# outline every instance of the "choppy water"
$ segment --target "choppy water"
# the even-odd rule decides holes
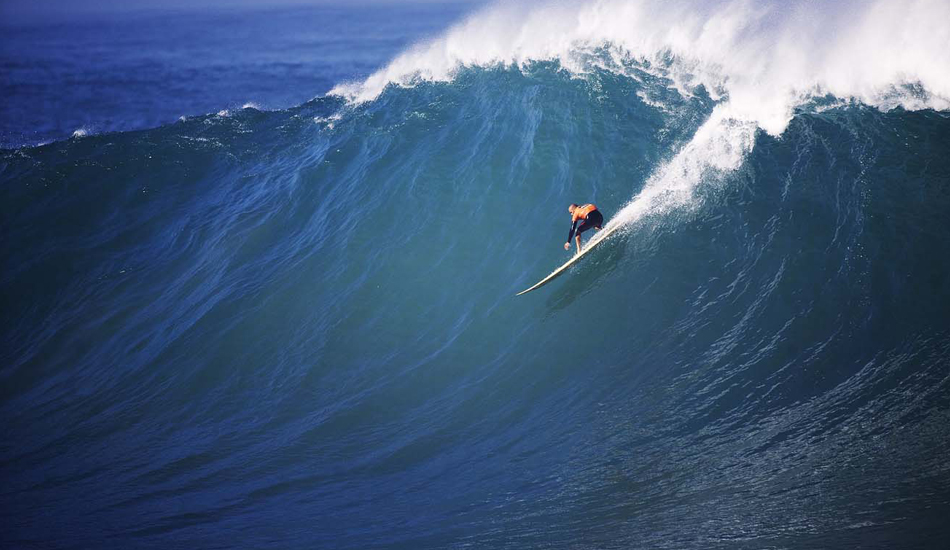
[[[782,40],[804,16],[719,5],[682,13],[645,2],[577,8],[488,8],[428,45],[409,51],[367,80],[341,85],[330,95],[282,110],[233,109],[144,130],[94,135],[3,151],[0,163],[2,345],[0,538],[5,547],[550,548],[940,548],[946,542],[950,494],[950,185],[950,95],[931,47],[948,7],[921,1],[901,19],[880,3],[858,22],[828,17],[840,36],[873,35],[881,18],[906,31],[919,63],[902,65],[901,81],[842,42],[814,58],[804,40],[797,58]],[[595,202],[621,231],[560,280],[527,296],[512,297],[564,261],[569,202]],[[486,30],[550,25],[536,44],[525,34],[506,48]],[[667,35],[622,41],[625,32],[650,23],[698,48],[662,44]],[[806,66],[819,82],[806,94],[781,68]],[[852,65],[851,81],[821,81],[828,61]],[[762,66],[746,73],[720,61],[759,52]],[[730,55],[701,47],[711,28]]]

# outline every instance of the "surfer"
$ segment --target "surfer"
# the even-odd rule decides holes
[[[572,217],[572,224],[567,241],[564,245],[564,250],[569,250],[571,238],[575,237],[578,255],[581,251],[581,234],[586,231],[595,227],[599,230],[602,229],[603,217],[594,204],[586,204],[582,206],[575,204],[571,204],[568,209]]]

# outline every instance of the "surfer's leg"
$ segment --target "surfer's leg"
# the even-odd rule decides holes
[[[594,218],[591,220],[595,227],[598,232],[601,228],[602,230],[603,218],[602,214],[598,211],[594,211],[588,216]]]
[[[582,233],[589,230],[594,227],[594,225],[591,220],[585,220],[577,229],[576,233],[577,253],[581,253],[581,237]]]

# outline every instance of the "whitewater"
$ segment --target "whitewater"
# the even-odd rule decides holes
[[[157,124],[100,133],[86,126],[49,143],[0,149],[0,340],[0,409],[6,425],[0,444],[2,542],[3,547],[120,548],[938,548],[950,533],[944,520],[950,509],[950,216],[950,5],[945,2],[671,2],[641,1],[490,3],[358,77],[336,82],[326,94],[285,109],[247,100]],[[616,233],[557,281],[526,296],[513,297],[569,258],[562,248],[571,203],[595,202]]]
[[[511,2],[495,5],[475,15],[432,42],[416,46],[361,83],[340,85],[329,92],[356,102],[373,100],[389,85],[407,86],[420,81],[450,81],[464,67],[514,66],[524,68],[536,61],[556,61],[560,67],[579,77],[594,68],[612,71],[636,79],[637,71],[665,78],[685,97],[700,87],[714,99],[723,100],[678,155],[654,175],[644,194],[621,211],[614,223],[626,224],[657,208],[656,195],[670,195],[670,205],[686,201],[685,195],[710,171],[734,171],[754,144],[754,133],[759,128],[776,137],[782,134],[796,111],[816,99],[831,96],[842,102],[855,101],[887,110],[895,108],[947,110],[950,106],[950,30],[942,23],[950,18],[950,4],[937,0],[925,0],[904,4],[892,2],[757,2],[743,0],[722,2],[555,2],[536,5]]]

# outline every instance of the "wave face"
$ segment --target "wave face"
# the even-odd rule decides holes
[[[790,40],[813,3],[785,10],[734,2],[693,9],[601,2],[581,7],[491,7],[361,82],[292,109],[264,112],[251,108],[192,118],[151,130],[87,136],[0,153],[2,232],[0,411],[6,423],[0,453],[4,547],[679,548],[938,547],[947,538],[950,488],[950,282],[950,122],[940,61],[940,2],[841,8],[817,26],[842,44],[859,44],[887,19],[909,40],[874,72],[842,54],[853,50]],[[560,280],[525,297],[512,297],[564,261],[568,203],[591,201],[623,229]],[[496,44],[484,30],[500,20],[521,42]],[[555,44],[544,50],[518,29],[542,25]],[[642,15],[655,21],[654,35],[624,34]],[[481,58],[453,45],[462,39],[483,49]],[[872,57],[887,47],[870,43]]]

